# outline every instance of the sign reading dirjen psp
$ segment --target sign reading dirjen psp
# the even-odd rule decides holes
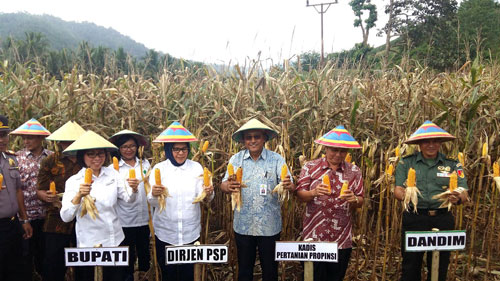
[[[166,264],[172,264],[195,263],[227,263],[228,259],[228,247],[225,245],[192,245],[188,246],[165,246],[166,256]]]
[[[337,243],[325,242],[276,242],[275,259],[277,261],[307,261],[330,262],[338,262],[338,247]]]

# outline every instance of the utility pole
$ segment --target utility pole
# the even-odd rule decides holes
[[[321,18],[321,56],[320,65],[323,66],[324,64],[324,48],[323,29],[323,14],[325,14],[332,4],[337,4],[339,0],[335,0],[335,2],[321,3],[311,4],[310,5],[309,0],[306,0],[306,7],[314,7],[315,10],[320,14]]]

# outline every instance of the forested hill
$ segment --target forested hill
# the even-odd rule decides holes
[[[79,23],[75,22],[68,22],[56,17],[48,15],[34,15],[23,13],[0,13],[0,41],[4,41],[5,38],[11,36],[17,39],[25,39],[25,32],[34,32],[43,34],[48,42],[51,49],[60,50],[64,48],[71,49],[76,49],[83,40],[94,46],[103,46],[115,50],[122,46],[124,51],[135,57],[142,57],[147,53],[148,49],[142,44],[135,41],[129,37],[121,34],[112,28],[107,28],[88,22]]]

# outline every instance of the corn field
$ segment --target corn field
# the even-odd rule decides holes
[[[394,187],[394,179],[384,175],[388,163],[396,164],[395,148],[400,147],[403,156],[414,151],[416,147],[401,145],[403,141],[427,119],[432,121],[459,139],[443,144],[442,152],[455,159],[460,151],[465,154],[465,168],[471,200],[462,207],[453,207],[457,228],[467,230],[467,246],[465,250],[452,253],[448,280],[500,280],[500,222],[497,215],[498,193],[492,179],[492,163],[500,158],[500,65],[483,66],[476,63],[468,63],[454,73],[437,73],[417,65],[404,64],[382,72],[337,68],[332,64],[310,72],[302,72],[286,60],[280,68],[264,69],[259,62],[221,73],[209,67],[175,71],[164,70],[155,81],[138,76],[106,77],[79,73],[75,69],[58,80],[34,68],[3,62],[0,68],[0,113],[8,115],[12,127],[16,127],[32,117],[37,118],[48,130],[53,131],[69,120],[74,120],[84,127],[107,137],[122,129],[130,129],[154,138],[174,120],[178,120],[202,141],[209,140],[210,146],[206,154],[198,153],[199,143],[192,144],[196,159],[213,171],[216,196],[209,206],[203,206],[202,243],[230,244],[230,262],[225,265],[204,265],[203,280],[236,280],[236,252],[233,239],[230,197],[222,193],[218,187],[230,156],[242,148],[231,140],[232,132],[254,116],[280,132],[279,137],[267,143],[266,147],[283,155],[295,177],[300,171],[299,156],[304,155],[307,160],[321,157],[321,147],[312,142],[337,125],[343,124],[362,145],[362,150],[352,152],[353,160],[364,171],[365,205],[357,211],[353,237],[354,245],[346,280],[398,280],[401,269],[400,238],[402,208],[389,191]],[[299,240],[304,205],[294,197],[283,205],[283,227],[281,241]],[[298,262],[280,263],[280,280],[302,280],[302,269]],[[157,161],[159,148],[154,145],[148,155]],[[12,149],[20,148],[20,140],[11,139]],[[486,143],[489,152],[482,156],[482,147]]]

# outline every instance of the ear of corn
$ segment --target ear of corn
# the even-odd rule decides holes
[[[238,167],[237,171],[236,172],[236,178],[237,182],[242,183],[243,172],[242,167]]]
[[[206,153],[207,150],[209,145],[209,141],[205,141],[202,147],[202,152],[205,153]]]
[[[204,166],[203,179],[203,185],[207,187],[210,186],[210,177],[209,173],[210,174],[209,170],[205,167]]]
[[[49,190],[52,194],[56,194],[56,186],[54,181],[51,181],[50,183]]]
[[[496,161],[495,163],[494,161],[493,168],[493,177],[500,177],[500,167],[498,161]]]
[[[488,145],[485,141],[485,143],[483,143],[482,150],[482,157],[486,157],[488,154]]]
[[[449,185],[449,190],[452,192],[456,190],[458,186],[457,179],[457,174],[455,170],[450,176]]]
[[[129,177],[130,179],[134,179],[136,178],[136,174],[135,169],[130,169],[129,172]]]
[[[344,182],[341,189],[340,194],[341,196],[345,194],[345,193],[348,189],[348,181],[344,181]]]
[[[232,164],[230,162],[227,167],[228,176],[233,176],[234,174],[234,168]]]
[[[345,158],[345,162],[351,163],[352,161],[352,157],[350,153],[347,153],[346,157]]]
[[[331,188],[329,176],[326,174],[325,174],[322,179],[322,183],[326,185],[329,193],[331,193]]]
[[[394,168],[393,164],[389,164],[386,170],[386,175],[391,176],[393,175]]]
[[[84,183],[86,184],[90,184],[92,181],[92,176],[93,172],[91,168],[87,168],[85,172]]]
[[[113,162],[113,167],[117,172],[119,169],[119,162],[117,158],[118,157],[114,157],[112,158]]]
[[[407,187],[415,187],[416,185],[416,173],[415,169],[411,168],[410,168],[408,172],[407,181]]]
[[[465,161],[464,154],[461,152],[459,152],[458,154],[458,158],[459,162],[463,165],[461,166],[465,166]]]
[[[400,157],[400,148],[398,145],[395,149],[395,155],[396,157]]]
[[[161,174],[159,169],[157,167],[155,170],[155,184],[157,185],[161,185]]]
[[[288,174],[288,169],[286,165],[287,164],[283,164],[281,168],[281,173],[280,178],[282,182],[286,177]]]
[[[0,173],[0,189],[2,189],[3,182],[3,178],[4,178],[2,173],[1,175]]]

